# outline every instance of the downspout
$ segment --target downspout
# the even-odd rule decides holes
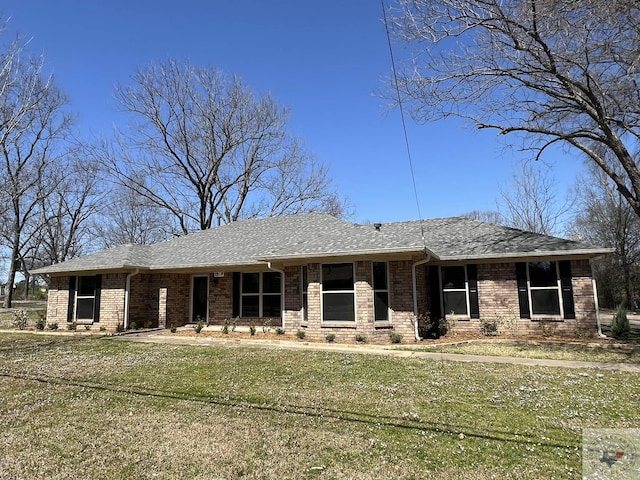
[[[274,271],[280,273],[281,277],[281,303],[282,329],[286,331],[285,324],[285,274],[283,270],[277,269],[273,267],[271,262],[267,262],[267,266],[269,270]]]
[[[128,327],[129,323],[129,310],[130,296],[131,278],[139,273],[140,268],[136,268],[134,272],[127,274],[125,284],[125,294],[124,317],[124,330],[126,331]]]
[[[420,341],[421,337],[419,336],[418,323],[418,308],[417,291],[416,268],[418,266],[426,263],[431,260],[431,254],[427,253],[427,258],[413,263],[412,268],[412,286],[413,290],[414,312],[414,335],[416,341]]]
[[[599,307],[599,303],[597,289],[597,285],[596,280],[594,274],[594,268],[592,263],[590,259],[589,263],[591,268],[592,288],[594,297],[595,309],[597,325],[597,333],[600,338],[609,338],[602,333]]]

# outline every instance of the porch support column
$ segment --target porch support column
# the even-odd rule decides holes
[[[167,287],[159,287],[159,292],[158,299],[159,297],[158,318],[158,328],[167,328]]]

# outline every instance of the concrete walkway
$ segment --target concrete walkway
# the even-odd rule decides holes
[[[168,335],[162,330],[133,333],[111,337],[120,341],[213,347],[217,346],[263,348],[316,351],[381,355],[395,357],[445,361],[506,364],[554,367],[581,369],[591,369],[640,373],[640,365],[636,364],[614,363],[606,363],[513,357],[487,356],[431,352],[418,351],[394,346],[365,344],[361,345],[347,344],[335,344],[299,341],[275,340],[228,339],[208,337],[193,337],[174,335]]]

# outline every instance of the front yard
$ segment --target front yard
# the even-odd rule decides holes
[[[33,335],[2,332],[0,339],[0,468],[4,478],[221,478],[336,479],[340,478],[543,479],[581,478],[581,428],[640,428],[640,376],[628,373],[480,364],[464,364],[352,354],[290,351],[236,347],[216,348],[132,343],[86,336]]]

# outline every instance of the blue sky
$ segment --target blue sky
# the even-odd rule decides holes
[[[9,29],[31,39],[31,51],[44,54],[48,68],[71,100],[71,106],[78,116],[77,126],[81,135],[108,134],[114,125],[125,121],[113,102],[113,86],[127,81],[136,68],[169,58],[188,59],[193,65],[209,65],[240,76],[255,93],[271,92],[277,100],[291,109],[291,129],[319,159],[328,164],[337,189],[349,198],[355,209],[354,221],[388,222],[419,218],[399,113],[387,110],[375,92],[383,87],[383,79],[390,74],[390,59],[379,0],[276,0],[269,2],[257,0],[195,0],[171,1],[5,0],[0,6],[0,15],[10,18]],[[458,215],[473,210],[494,210],[499,185],[505,185],[519,157],[491,132],[480,132],[454,119],[417,126],[407,119],[422,218]],[[562,184],[571,185],[582,162],[577,158],[557,159],[546,157],[550,163],[558,162],[555,171]],[[402,58],[402,46],[394,46],[397,57]]]

